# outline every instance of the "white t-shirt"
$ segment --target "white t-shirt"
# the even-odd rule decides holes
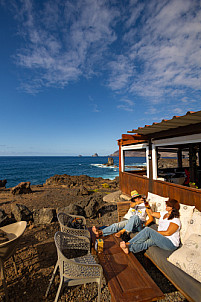
[[[158,231],[166,231],[168,228],[170,224],[170,223],[174,223],[179,226],[175,233],[169,236],[164,236],[167,238],[171,240],[174,245],[174,246],[178,247],[180,243],[180,232],[179,232],[181,227],[181,223],[179,218],[175,218],[168,220],[166,217],[165,219],[163,218],[166,213],[169,213],[166,211],[164,212],[160,212],[160,216],[159,220]]]
[[[144,204],[145,203],[142,203],[137,205],[133,208],[129,208],[128,212],[127,212],[123,218],[126,219],[130,219],[131,216],[135,215],[139,216],[140,220],[144,222],[145,220],[146,222],[146,208]]]

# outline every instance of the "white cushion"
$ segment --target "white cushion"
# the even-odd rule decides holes
[[[193,209],[194,211],[195,206],[191,206],[183,204],[180,203],[180,211],[179,209],[180,214],[181,226],[180,234],[181,238],[181,242],[184,243],[184,240],[186,232],[193,214]]]
[[[154,194],[153,194],[149,192],[148,193],[147,199],[152,210],[153,211],[155,211],[155,205],[156,203],[152,195],[156,195]]]
[[[152,205],[155,205],[153,211],[158,212],[165,211],[166,209],[166,201],[169,200],[169,197],[163,197],[153,193],[148,192],[148,201],[152,209],[152,207]],[[158,219],[155,219],[155,221],[158,225]]]
[[[172,253],[168,259],[169,263],[170,262],[200,282],[201,282],[201,235],[197,234],[193,234],[185,241],[184,245]]]
[[[185,242],[191,234],[195,233],[201,235],[201,212],[197,211],[195,212],[194,210],[192,217],[189,222],[185,235],[183,239],[183,242]]]

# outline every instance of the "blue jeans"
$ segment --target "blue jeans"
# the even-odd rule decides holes
[[[124,229],[128,232],[138,232],[142,230],[142,223],[143,223],[137,215],[133,215],[129,220],[124,220],[120,222],[116,223],[113,224],[107,227],[102,230],[103,232],[103,236],[107,236],[108,235],[119,232],[120,230]]]
[[[128,247],[130,252],[136,253],[147,249],[151,246],[157,246],[163,249],[172,251],[178,248],[171,242],[171,240],[160,234],[156,231],[148,227],[146,227],[141,231],[133,238],[129,241],[129,245]]]

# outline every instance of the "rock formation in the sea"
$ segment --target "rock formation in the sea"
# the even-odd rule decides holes
[[[98,154],[96,153],[91,156],[93,157],[98,157]]]
[[[113,166],[114,165],[114,161],[113,157],[108,157],[108,163],[105,165],[109,166]]]

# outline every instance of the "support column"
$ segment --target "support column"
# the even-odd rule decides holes
[[[199,160],[198,165],[199,165],[197,173],[198,177],[198,187],[201,188],[201,144],[199,144],[198,147],[198,162]]]
[[[147,145],[146,150],[146,159],[147,173],[147,178],[149,178],[149,148]]]
[[[153,179],[157,179],[157,154],[155,145],[152,145],[152,171]]]
[[[201,144],[199,144],[198,158],[199,160],[199,167],[201,167]]]
[[[149,192],[152,192],[153,188],[153,175],[152,160],[152,143],[150,138],[149,141],[149,152],[148,156],[149,162]]]
[[[118,141],[119,149],[119,172],[121,172],[121,141]]]
[[[121,155],[121,172],[125,172],[125,151],[122,150]]]
[[[179,169],[180,168],[182,168],[182,149],[180,148],[178,148],[177,155],[177,160]]]
[[[190,174],[190,182],[196,182],[197,167],[196,166],[196,159],[197,159],[195,147],[192,145],[190,145],[189,150],[189,162],[190,170],[189,168]]]

